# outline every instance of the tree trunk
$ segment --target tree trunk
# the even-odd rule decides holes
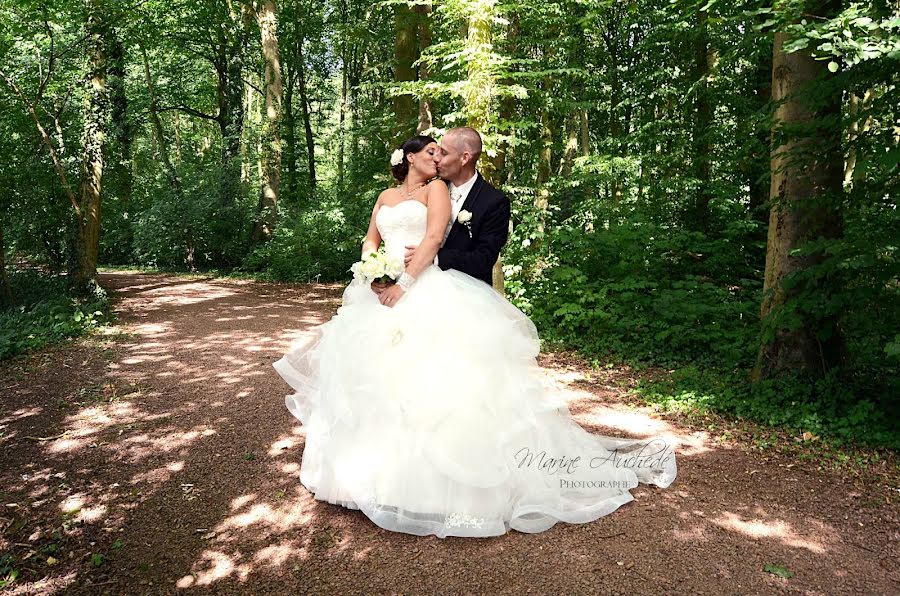
[[[164,132],[164,128],[159,113],[158,99],[156,93],[155,83],[151,74],[146,48],[142,45],[140,48],[143,62],[145,78],[145,82],[148,92],[150,117],[152,122],[156,140],[158,147],[158,152],[163,165],[171,187],[178,193],[180,189],[180,180],[176,169],[171,160],[168,143]]]
[[[532,249],[538,249],[542,243],[542,239],[545,229],[545,223],[549,205],[549,190],[547,186],[550,180],[552,161],[552,129],[550,121],[549,108],[545,106],[540,115],[540,123],[541,139],[538,157],[536,187],[536,193],[534,207],[537,220],[536,231],[537,236],[532,245]]]
[[[559,173],[564,177],[568,178],[572,175],[573,169],[574,161],[579,149],[579,125],[577,112],[572,112],[567,116],[565,121],[566,141],[560,165]]]
[[[697,88],[695,99],[695,113],[692,138],[693,142],[693,176],[697,184],[691,220],[692,227],[704,231],[708,230],[710,219],[709,203],[711,198],[710,179],[710,138],[712,118],[712,109],[708,87],[708,79],[712,60],[708,36],[708,16],[705,10],[700,10],[697,15],[697,38],[695,42],[694,72]]]
[[[432,44],[432,38],[430,22],[432,11],[432,2],[428,0],[422,4],[414,6],[418,17],[418,55],[421,56],[422,52]],[[423,93],[419,101],[419,119],[416,133],[420,134],[433,126],[433,104],[432,99]],[[418,70],[418,80],[427,81],[430,76],[427,64],[421,63]]]
[[[856,93],[850,93],[848,135],[847,142],[848,150],[844,168],[844,184],[849,186],[862,178],[862,170],[857,170],[858,151],[859,137],[870,129],[872,121],[871,115],[867,115],[861,127],[860,124],[860,109],[864,113],[869,110],[875,97],[874,89],[870,88],[865,91],[862,101]]]
[[[348,67],[346,57],[342,60],[341,75],[342,81],[339,111],[338,142],[337,177],[337,187],[339,192],[345,188],[345,156],[346,118],[348,103]]]
[[[579,112],[581,132],[581,152],[582,156],[587,157],[590,155],[590,132],[588,118],[588,113],[586,109],[581,109]]]
[[[505,179],[509,185],[512,180],[512,164],[513,148],[512,137],[516,134],[507,123],[511,122],[515,116],[516,110],[516,98],[511,95],[506,95],[499,101],[499,120],[501,128],[495,156],[492,165],[495,172],[496,184]],[[520,19],[517,11],[509,15],[505,41],[502,51],[507,55],[516,55],[518,38],[520,33]],[[513,84],[512,79],[507,78],[500,83],[504,86],[509,86]]]
[[[0,214],[0,308],[9,306],[13,304],[13,296],[7,274],[5,258],[5,250],[4,231],[3,218]]]
[[[289,203],[295,203],[298,198],[296,133],[296,120],[293,107],[294,99],[294,77],[291,73],[286,80],[281,129],[283,133],[283,152],[284,180],[282,198]]]
[[[493,90],[495,83],[489,55],[492,39],[491,27],[499,12],[496,3],[485,3],[472,6],[465,19],[465,45],[471,53],[467,68],[468,78],[463,87],[463,98],[468,125],[482,133],[483,137],[492,127],[495,117],[492,113],[494,98]],[[493,287],[503,295],[504,283],[501,260],[499,257],[493,268]],[[496,184],[494,165],[489,159],[482,159],[479,168],[483,176],[489,181]],[[487,146],[491,142],[488,138]]]
[[[219,56],[217,65],[219,110],[217,119],[222,137],[221,158],[220,202],[223,207],[232,208],[237,204],[241,194],[241,159],[240,152],[244,118],[244,100],[243,67],[244,35],[241,15],[232,13],[227,23],[221,29],[219,43]]]
[[[306,144],[308,160],[308,173],[310,192],[315,194],[316,190],[317,182],[315,156],[315,141],[311,121],[310,106],[307,94],[305,69],[301,42],[299,50],[299,67],[298,88],[304,124]]]
[[[265,67],[265,108],[262,122],[261,139],[262,148],[261,157],[262,168],[261,185],[257,219],[252,238],[257,242],[271,238],[276,222],[279,193],[282,149],[279,129],[281,118],[283,98],[282,76],[277,33],[277,10],[274,0],[264,0],[258,6],[257,17],[261,33],[261,42]]]
[[[109,55],[109,69],[110,120],[112,129],[112,139],[115,143],[115,149],[110,152],[111,156],[109,168],[114,186],[118,193],[118,197],[124,207],[128,207],[133,185],[131,159],[132,132],[128,117],[128,105],[126,89],[127,58],[118,33],[115,29],[109,28],[106,33],[106,43]]]
[[[87,33],[88,80],[85,102],[83,140],[83,154],[80,189],[80,210],[76,215],[77,230],[74,263],[75,269],[70,273],[76,292],[87,292],[96,280],[102,212],[101,206],[107,112],[108,108],[107,59],[104,46],[102,17],[98,0],[90,0],[88,6]]]
[[[394,5],[395,40],[394,49],[394,82],[399,83],[416,81],[416,70],[413,64],[418,58],[418,46],[417,37],[418,21],[417,16],[405,1]],[[393,103],[395,118],[395,140],[399,142],[410,136],[410,131],[417,115],[417,109],[413,95],[406,93],[393,96]]]
[[[773,138],[771,200],[763,300],[761,311],[764,329],[770,330],[771,341],[762,341],[753,375],[755,379],[771,377],[785,371],[821,374],[842,362],[844,347],[834,315],[819,315],[799,309],[792,313],[795,319],[788,323],[777,324],[775,318],[787,308],[798,306],[797,298],[815,293],[823,299],[835,289],[830,279],[784,285],[786,278],[815,266],[823,261],[823,254],[793,255],[793,251],[810,240],[839,238],[843,230],[838,198],[841,192],[842,163],[840,150],[841,132],[827,122],[840,114],[840,90],[833,90],[825,62],[813,59],[808,48],[788,54],[781,51],[787,35],[779,31],[775,36],[772,87],[773,100],[778,104],[773,123]],[[833,1],[818,5],[832,10],[819,12],[820,17],[834,13],[840,3]],[[809,98],[814,96],[819,109],[814,109]]]
[[[768,210],[764,207],[769,198],[770,184],[770,132],[761,123],[757,128],[755,135],[755,144],[761,150],[759,154],[753,152],[747,165],[747,172],[749,191],[749,207],[750,215],[764,227],[768,221]],[[772,52],[768,51],[759,58],[758,66],[755,72],[756,80],[754,101],[757,111],[762,112],[771,98],[772,64]]]
[[[622,144],[622,126],[618,112],[623,92],[622,83],[619,72],[619,62],[620,62],[618,37],[621,33],[620,29],[621,19],[615,19],[608,22],[607,33],[605,37],[610,60],[610,106],[608,118],[608,128],[613,147],[615,147],[615,154],[619,155],[619,149]],[[617,205],[621,203],[623,182],[622,176],[616,175],[612,185],[612,200]]]

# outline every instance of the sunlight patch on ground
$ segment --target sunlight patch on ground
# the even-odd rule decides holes
[[[181,450],[190,446],[200,439],[214,435],[218,431],[205,425],[200,425],[191,430],[179,432],[172,428],[159,429],[152,435],[145,433],[128,437],[116,444],[108,446],[112,451],[126,455],[131,462],[136,462],[154,455]],[[156,480],[159,471],[155,471],[146,480]]]
[[[725,529],[733,531],[755,539],[764,538],[774,538],[789,546],[796,548],[803,548],[818,554],[824,554],[826,550],[825,546],[819,541],[812,537],[804,537],[799,535],[790,524],[782,520],[776,519],[768,521],[756,519],[743,519],[737,514],[726,512],[711,521],[711,522]]]
[[[648,408],[635,408],[613,403],[612,405],[600,402],[596,394],[564,384],[584,379],[583,373],[575,371],[562,371],[544,368],[545,378],[545,389],[560,397],[569,407],[574,419],[582,425],[592,425],[615,429],[625,434],[641,437],[657,437],[665,440],[676,449],[677,456],[691,456],[705,453],[714,450],[708,433],[700,431],[687,435],[665,420],[659,418]]]
[[[300,464],[295,462],[289,463],[283,463],[281,466],[281,471],[283,474],[298,478],[299,478]]]
[[[673,533],[674,538],[681,541],[694,543],[705,542],[709,542],[709,538],[706,537],[706,533],[704,528],[700,526],[696,526],[689,529],[674,528]]]
[[[71,514],[80,510],[85,504],[85,496],[82,492],[68,497],[60,504],[60,508],[63,513]]]
[[[284,454],[284,452],[296,446],[298,442],[294,437],[284,437],[274,442],[270,447],[268,453],[269,457],[277,457]]]
[[[45,411],[43,407],[34,406],[36,407],[25,408],[21,408],[0,419],[0,424],[6,424],[26,418],[39,415]]]
[[[224,520],[214,528],[217,533],[225,533],[231,530],[245,531],[247,527],[254,526],[268,528],[273,531],[281,533],[300,528],[312,522],[313,516],[308,510],[309,504],[301,501],[287,502],[282,507],[274,508],[266,503],[245,504],[237,508],[239,510],[250,504],[249,509],[234,514]]]
[[[250,571],[249,565],[236,566],[232,558],[224,552],[211,550],[205,550],[201,555],[198,566],[206,569],[184,577],[179,580],[177,584],[179,588],[186,588],[195,585],[206,586],[235,574],[241,580],[246,578]]]
[[[139,324],[132,327],[133,333],[149,337],[157,336],[167,334],[171,331],[171,325],[166,323],[149,323]],[[164,345],[157,342],[155,343],[149,343],[143,344],[148,347],[160,346]]]
[[[259,565],[274,567],[281,566],[296,556],[296,543],[292,540],[287,540],[277,544],[266,547],[257,552],[254,556],[254,562]]]
[[[105,518],[108,512],[106,505],[96,505],[96,506],[80,509],[75,520],[84,523],[95,523]]]
[[[185,461],[176,461],[161,467],[135,474],[130,480],[130,484],[135,485],[143,483],[152,484],[160,484],[169,481],[174,474],[183,470]]]

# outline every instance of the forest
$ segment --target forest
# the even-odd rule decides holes
[[[498,289],[534,320],[547,346],[576,351],[599,367],[628,363],[640,377],[636,390],[645,399],[675,408],[706,409],[843,440],[900,447],[900,213],[900,3],[895,1],[619,0],[201,0],[0,0],[0,358],[9,359],[100,326],[110,317],[107,293],[97,281],[99,270],[128,267],[302,283],[348,282],[378,192],[391,185],[388,157],[403,139],[468,124],[482,132],[486,149],[478,170],[513,201],[511,235],[501,256]]]

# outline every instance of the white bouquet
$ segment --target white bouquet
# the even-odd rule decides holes
[[[386,253],[383,247],[376,251],[371,251],[360,260],[352,265],[350,271],[354,274],[354,279],[367,283],[371,283],[375,281],[386,283],[390,281],[395,280],[405,271],[405,266],[403,260]]]

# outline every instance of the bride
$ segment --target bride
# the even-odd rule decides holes
[[[628,491],[640,482],[666,488],[676,477],[675,452],[661,439],[619,439],[591,434],[573,421],[560,392],[546,386],[536,360],[540,344],[533,322],[486,283],[489,268],[474,277],[451,267],[443,271],[434,260],[453,259],[454,250],[440,248],[451,226],[459,228],[455,242],[477,240],[479,210],[473,208],[471,177],[465,204],[452,206],[446,183],[436,178],[436,164],[455,147],[439,147],[431,137],[417,136],[405,141],[391,162],[400,186],[383,191],[375,204],[363,248],[364,255],[384,243],[385,250],[403,260],[408,246],[417,246],[397,282],[385,289],[355,279],[345,289],[341,308],[309,340],[294,344],[273,367],[296,392],[285,399],[288,409],[304,426],[306,435],[299,480],[318,499],[361,511],[381,528],[418,535],[485,537],[503,534],[512,529],[531,533],[545,531],[558,522],[585,523],[610,513],[634,498]],[[473,170],[481,147],[459,158]],[[460,226],[450,221],[454,211]]]

